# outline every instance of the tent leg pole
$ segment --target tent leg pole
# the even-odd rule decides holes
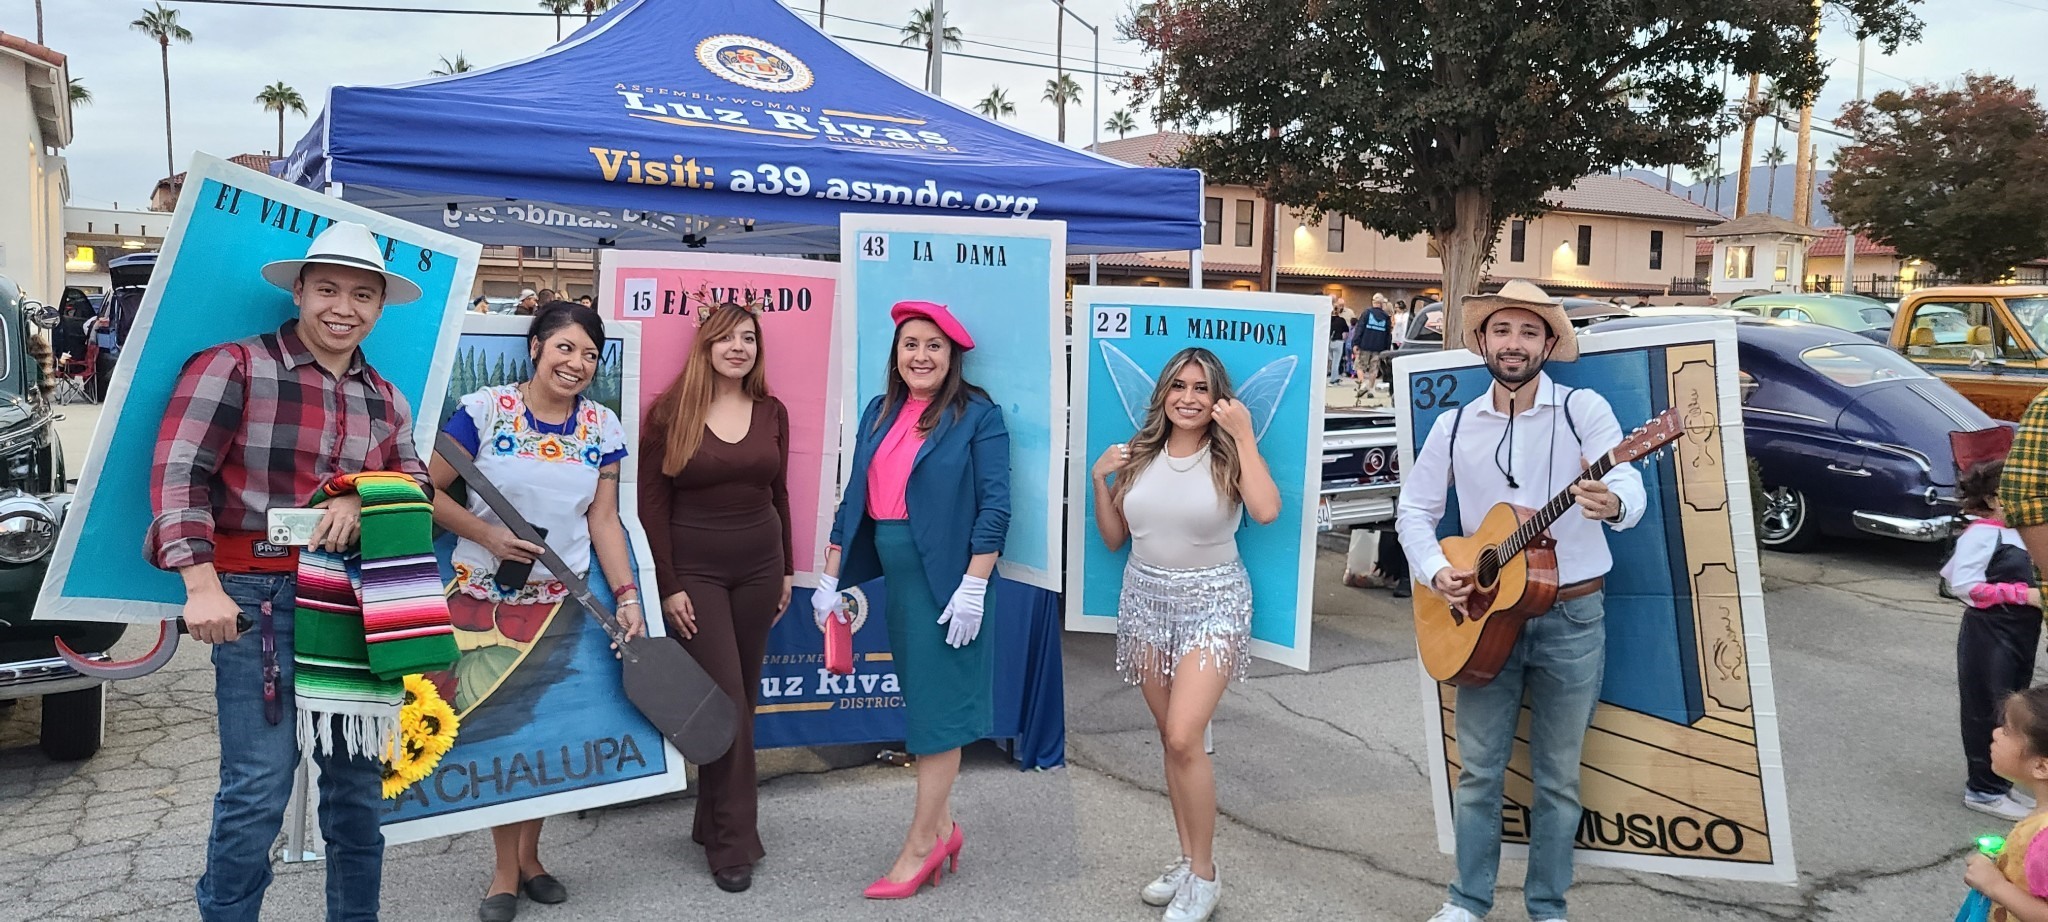
[[[1202,250],[1198,248],[1190,251],[1189,282],[1188,288],[1197,289],[1203,288]]]
[[[1088,285],[1093,286],[1098,283],[1098,257],[1092,254],[1088,259]]]

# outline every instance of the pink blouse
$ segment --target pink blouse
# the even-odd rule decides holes
[[[925,439],[925,434],[918,432],[916,426],[930,401],[909,398],[901,408],[895,421],[879,445],[870,463],[868,474],[867,512],[875,521],[897,521],[909,518],[905,493],[916,457]]]

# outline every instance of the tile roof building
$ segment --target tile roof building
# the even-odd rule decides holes
[[[1545,197],[1553,209],[1533,219],[1509,221],[1501,228],[1486,288],[1517,278],[1528,279],[1554,293],[1605,296],[1661,295],[1673,282],[1694,276],[1690,238],[1700,226],[1725,221],[1721,214],[1635,179],[1601,174],[1588,176]],[[1279,211],[1276,264],[1280,290],[1340,295],[1356,310],[1376,292],[1395,299],[1435,295],[1441,288],[1441,265],[1427,235],[1404,241],[1378,234],[1341,215],[1331,214],[1311,223],[1305,215],[1284,208]],[[1256,288],[1267,206],[1250,187],[1213,185],[1205,190],[1202,264],[1205,287]],[[1098,256],[1095,269],[1101,284],[1186,285],[1190,257],[1186,251]],[[1163,132],[1104,142],[1094,149],[1103,157],[1143,166],[1176,166],[1190,136]],[[1070,259],[1071,274],[1078,282],[1087,280],[1087,260]]]

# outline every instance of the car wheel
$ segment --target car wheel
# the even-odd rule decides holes
[[[101,747],[104,734],[105,684],[82,690],[44,696],[40,740],[41,749],[50,759],[58,761],[77,761],[91,758]]]
[[[1811,521],[1810,507],[1802,492],[1789,487],[1767,487],[1763,489],[1764,504],[1757,516],[1757,532],[1760,543],[1767,549],[1789,552],[1805,550],[1813,544],[1816,533]]]

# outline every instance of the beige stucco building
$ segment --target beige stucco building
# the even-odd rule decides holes
[[[64,279],[63,204],[68,195],[68,177],[60,151],[70,143],[72,134],[68,75],[65,56],[21,37],[0,32],[0,137],[10,141],[0,145],[0,274],[13,278],[27,297],[52,303],[61,295]]]
[[[1589,176],[1547,197],[1554,209],[1534,219],[1509,221],[1501,228],[1486,288],[1514,278],[1529,279],[1554,294],[1623,296],[1663,294],[1676,280],[1693,277],[1692,233],[1725,218],[1704,207],[1634,179],[1601,174]],[[1376,292],[1397,300],[1440,293],[1441,265],[1426,235],[1404,241],[1378,234],[1339,214],[1313,221],[1283,207],[1275,240],[1280,291],[1335,293],[1356,309]],[[1267,203],[1249,187],[1211,186],[1204,191],[1203,284],[1212,288],[1256,288]],[[1096,268],[1100,284],[1186,285],[1189,259],[1186,252],[1100,256]],[[1187,136],[1161,132],[1101,144],[1102,155],[1140,165],[1171,165]],[[1086,259],[1069,260],[1075,281],[1087,279]]]

